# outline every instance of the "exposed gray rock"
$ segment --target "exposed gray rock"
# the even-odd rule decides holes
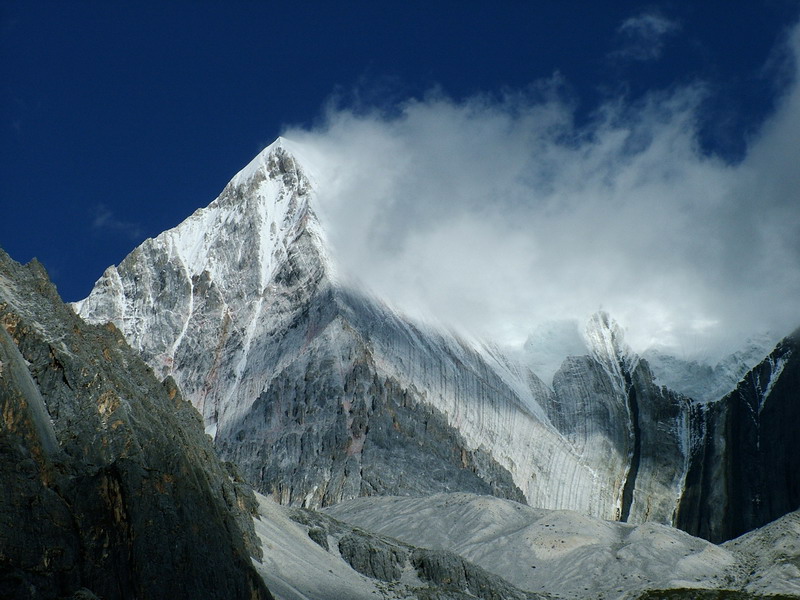
[[[689,460],[690,400],[680,395],[655,385],[647,361],[639,360],[626,376],[634,432],[639,444],[634,446],[635,456],[627,479],[631,482],[630,505],[623,499],[623,513],[627,516],[623,520],[635,523],[654,521],[665,524],[673,524],[676,506],[682,493]]]
[[[370,577],[384,581],[399,581],[405,564],[408,559],[408,552],[402,547],[390,544],[376,538],[360,532],[353,532],[345,535],[339,539],[338,546],[339,552],[343,559],[357,571]]]
[[[486,600],[525,600],[542,597],[540,595],[524,592],[515,588],[499,577],[467,561],[457,554],[444,550],[415,549],[411,557],[411,561],[421,579],[448,590],[466,592],[472,596]]]
[[[233,482],[214,452],[195,409],[184,400],[171,380],[160,383],[146,364],[132,351],[114,326],[89,326],[63,305],[43,269],[36,261],[23,268],[0,250],[0,534],[0,596],[23,599],[67,597],[81,598],[271,598],[251,564],[250,554],[261,555],[252,524],[252,492]]]
[[[591,320],[587,333],[593,351],[590,355],[567,357],[553,379],[553,394],[547,406],[550,419],[578,450],[594,472],[603,473],[614,500],[615,512],[609,518],[637,523],[649,521],[671,524],[677,502],[681,494],[688,461],[689,399],[655,385],[648,364],[633,353],[625,344],[620,330],[607,314],[598,313]]]
[[[326,531],[321,528],[313,527],[308,529],[308,534],[309,538],[322,547],[324,550],[329,551],[330,547],[328,542],[327,535]]]
[[[284,503],[306,506],[322,506],[360,495],[387,494],[423,494],[454,490],[466,490],[519,499],[524,498],[508,473],[481,450],[469,450],[461,435],[432,407],[424,403],[418,394],[402,388],[395,380],[378,378],[369,352],[361,348],[362,358],[354,357],[346,371],[328,358],[336,349],[326,347],[304,361],[288,368],[274,379],[236,426],[230,438],[219,436],[217,446],[224,457],[238,463],[245,477],[262,492]]]

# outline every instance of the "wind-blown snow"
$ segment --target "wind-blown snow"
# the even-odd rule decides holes
[[[705,403],[718,400],[735,388],[737,384],[748,372],[765,358],[774,347],[780,336],[767,333],[747,340],[741,349],[724,357],[716,365],[697,360],[686,360],[654,348],[644,352],[643,356],[648,362],[655,376],[655,381],[700,402]]]

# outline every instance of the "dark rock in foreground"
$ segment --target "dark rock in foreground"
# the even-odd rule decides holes
[[[235,482],[215,454],[197,413],[169,380],[162,385],[114,327],[88,326],[63,304],[38,262],[22,267],[0,250],[0,506],[0,598],[100,597],[105,599],[272,598],[250,562],[250,555],[259,553],[252,524],[253,492]]]

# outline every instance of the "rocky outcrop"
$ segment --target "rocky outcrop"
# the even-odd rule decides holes
[[[677,525],[693,534],[718,542],[736,537],[800,507],[800,428],[800,330],[782,341],[766,359],[747,374],[733,391],[717,403],[695,408],[694,416],[696,445],[692,456],[684,494],[678,512]]]
[[[677,502],[682,492],[688,461],[689,400],[655,384],[648,364],[633,353],[624,341],[622,332],[606,313],[597,313],[588,323],[586,336],[592,352],[588,355],[567,357],[553,379],[553,394],[548,404],[548,414],[551,420],[581,454],[582,458],[596,474],[601,472],[606,496],[613,501],[613,515],[605,518],[638,523],[649,521],[671,524]]]
[[[329,362],[331,347],[316,351],[317,361],[311,358],[286,370],[273,380],[228,436],[218,435],[218,449],[224,456],[238,464],[246,478],[262,492],[282,503],[306,506],[323,506],[362,495],[411,494],[420,495],[453,490],[467,490],[521,500],[525,498],[509,474],[481,449],[470,450],[462,437],[435,408],[425,404],[419,394],[404,388],[392,379],[378,377],[370,355],[363,349],[343,373]]]
[[[367,577],[390,584],[385,592],[391,597],[412,597],[421,600],[466,600],[477,598],[484,600],[542,600],[548,596],[518,589],[499,576],[490,572],[467,560],[455,552],[439,549],[420,548],[346,524],[319,512],[294,508],[290,513],[293,520],[308,528],[308,535],[329,552],[335,552],[356,571]]]
[[[23,599],[67,597],[119,599],[196,598],[272,598],[251,563],[251,555],[261,555],[252,523],[255,506],[251,491],[232,477],[232,473],[218,460],[195,409],[184,399],[171,379],[159,383],[147,365],[129,347],[115,326],[89,326],[62,303],[43,269],[36,261],[23,268],[0,250],[0,534],[0,596]]]

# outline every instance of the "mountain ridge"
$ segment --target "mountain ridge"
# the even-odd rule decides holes
[[[160,376],[171,374],[202,415],[223,456],[237,462],[256,489],[282,502],[311,507],[323,506],[360,495],[485,490],[515,499],[520,492],[531,506],[576,510],[606,519],[674,523],[700,432],[689,399],[659,386],[648,364],[625,344],[621,328],[603,312],[592,316],[586,329],[587,354],[566,358],[548,386],[528,368],[495,349],[407,319],[380,300],[339,280],[314,208],[316,190],[286,142],[280,139],[250,162],[206,209],[201,209],[182,224],[145,243],[100,280],[88,298],[73,306],[91,322],[114,321]],[[426,463],[428,456],[438,456],[457,488],[444,477],[435,483],[414,465]],[[191,248],[195,266],[190,274],[175,247]],[[393,468],[392,453],[404,458]],[[426,423],[436,423],[434,435]],[[407,475],[396,478],[394,468]]]

